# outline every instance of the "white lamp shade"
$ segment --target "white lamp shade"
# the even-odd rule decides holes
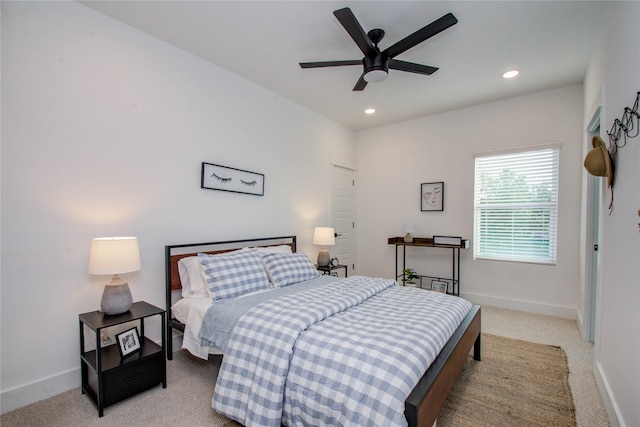
[[[333,227],[315,227],[314,231],[313,240],[313,244],[318,245],[326,246],[330,246],[335,245],[335,233]]]
[[[91,243],[88,273],[96,275],[109,275],[126,273],[140,270],[141,266],[138,242],[137,237],[107,237],[105,238],[94,238]]]
[[[412,222],[404,222],[403,225],[403,231],[406,235],[406,233],[411,233],[414,231],[414,227]]]

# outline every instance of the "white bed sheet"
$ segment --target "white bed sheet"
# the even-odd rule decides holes
[[[198,336],[205,315],[207,311],[212,304],[212,297],[191,297],[178,300],[172,307],[172,313],[176,319],[185,325],[182,344],[181,348],[186,350],[195,356],[207,360],[209,354],[222,354],[223,350],[216,346],[203,346],[200,344],[201,340]]]
[[[189,297],[187,298],[182,298],[172,305],[172,315],[179,321],[185,325],[182,344],[181,348],[187,350],[193,355],[202,359],[207,360],[209,354],[217,355],[225,353],[219,346],[202,346],[199,335],[205,315],[213,303],[212,297]],[[265,289],[251,292],[237,298],[238,299],[244,298],[264,292],[268,292],[273,289]]]

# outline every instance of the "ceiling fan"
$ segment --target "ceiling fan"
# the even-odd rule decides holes
[[[458,22],[452,12],[445,15],[382,51],[378,47],[378,43],[383,39],[385,32],[381,29],[372,29],[366,34],[349,7],[332,12],[354,41],[365,56],[360,60],[347,60],[298,63],[303,68],[313,68],[356,65],[363,65],[363,72],[352,91],[362,91],[366,86],[368,82],[379,82],[387,79],[389,69],[415,73],[425,75],[432,75],[439,68],[393,59],[398,55],[454,25]]]

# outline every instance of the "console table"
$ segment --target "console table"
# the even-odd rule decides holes
[[[396,252],[395,275],[396,279],[400,277],[404,277],[404,271],[406,267],[405,261],[406,247],[429,247],[443,249],[447,249],[452,251],[452,272],[451,277],[446,278],[431,276],[421,275],[421,282],[423,277],[440,281],[445,281],[451,284],[447,289],[447,293],[454,295],[459,296],[460,286],[460,249],[467,249],[469,246],[469,240],[463,239],[460,245],[436,244],[433,243],[433,238],[420,238],[414,237],[412,243],[405,243],[404,237],[393,237],[388,239],[388,244],[396,246]],[[402,247],[402,273],[398,275],[399,257],[399,248]]]

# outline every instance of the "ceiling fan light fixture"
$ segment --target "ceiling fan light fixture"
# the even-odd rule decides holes
[[[513,70],[509,70],[503,73],[502,76],[502,77],[506,79],[510,79],[514,78],[519,75],[519,71],[514,69]]]
[[[384,81],[388,76],[388,72],[385,70],[379,70],[375,69],[369,71],[364,74],[364,80],[369,83],[375,83]]]
[[[389,62],[389,58],[378,53],[378,54],[371,56],[365,56],[363,59],[363,64],[364,70],[363,79],[368,83],[375,83],[384,81],[388,76]]]

